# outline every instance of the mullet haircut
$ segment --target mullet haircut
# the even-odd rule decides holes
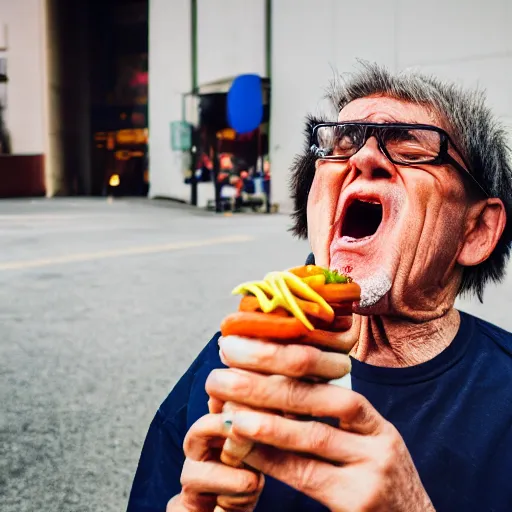
[[[356,99],[380,95],[424,106],[436,113],[447,122],[455,141],[469,164],[471,171],[492,197],[500,198],[505,206],[507,223],[498,244],[488,259],[476,266],[464,268],[459,294],[475,294],[483,303],[483,291],[488,281],[499,282],[504,278],[512,240],[512,169],[510,161],[510,152],[507,142],[508,134],[502,125],[487,106],[484,92],[466,90],[461,87],[415,71],[405,71],[395,74],[376,64],[362,62],[359,72],[341,77],[333,83],[328,98],[337,112]],[[305,130],[306,141],[303,153],[296,156],[291,169],[290,187],[294,205],[292,233],[300,238],[307,238],[307,199],[314,178],[316,158],[310,150],[310,137],[313,126],[325,120],[307,116]]]

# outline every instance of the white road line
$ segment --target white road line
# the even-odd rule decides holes
[[[0,271],[34,268],[71,263],[97,260],[142,254],[150,254],[168,252],[190,248],[201,247],[224,244],[249,242],[254,240],[254,237],[245,235],[234,235],[201,240],[177,242],[160,245],[135,247],[88,253],[80,253],[35,260],[15,261],[0,263]]]

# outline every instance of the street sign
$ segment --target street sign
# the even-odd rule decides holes
[[[192,146],[192,128],[191,124],[185,121],[175,121],[171,123],[171,147],[173,151],[189,151]]]

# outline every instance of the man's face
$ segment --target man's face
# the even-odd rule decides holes
[[[362,286],[362,301],[357,311],[364,314],[404,314],[422,320],[434,317],[451,307],[459,284],[460,269],[456,261],[463,244],[466,216],[469,205],[462,178],[451,166],[418,165],[414,167],[392,164],[380,150],[376,138],[371,136],[362,148],[348,160],[339,162],[318,159],[315,177],[308,201],[308,229],[310,241],[318,264],[348,273]],[[339,121],[363,121],[377,123],[394,123],[399,122],[435,125],[448,131],[439,118],[425,107],[385,97],[370,97],[352,101],[340,112]],[[449,154],[461,161],[451,148]]]

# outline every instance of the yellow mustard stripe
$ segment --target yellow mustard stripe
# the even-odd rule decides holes
[[[331,307],[322,297],[300,278],[291,272],[284,271],[282,272],[272,272],[266,275],[263,281],[253,281],[244,283],[236,287],[232,292],[234,294],[251,294],[255,296],[258,301],[261,310],[265,313],[269,313],[273,311],[278,307],[282,307],[303,323],[311,331],[314,327],[308,319],[296,301],[296,297],[310,301],[319,305],[327,314],[334,315],[334,312]]]

